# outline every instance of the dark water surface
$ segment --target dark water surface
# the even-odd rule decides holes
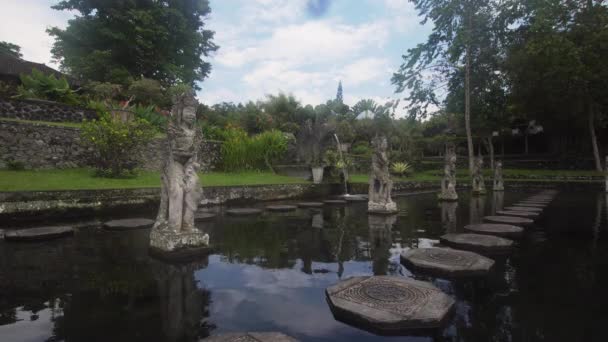
[[[545,210],[544,214],[526,234],[510,257],[497,260],[497,266],[485,281],[446,280],[411,272],[399,263],[399,254],[406,248],[435,246],[439,236],[447,232],[459,232],[465,224],[480,221],[482,217],[533,193],[511,192],[474,199],[462,194],[458,204],[438,204],[433,193],[397,198],[402,214],[392,218],[367,217],[365,203],[351,204],[345,207],[326,207],[322,211],[304,210],[284,214],[266,213],[258,217],[234,218],[221,215],[225,207],[209,208],[220,212],[216,220],[199,224],[210,236],[218,251],[206,259],[184,265],[171,265],[148,257],[148,231],[107,232],[100,229],[98,223],[81,222],[75,237],[40,243],[0,243],[0,341],[189,341],[212,334],[235,331],[280,331],[304,341],[374,341],[383,339],[404,341],[608,341],[608,232],[606,218],[608,199],[604,193],[563,191]],[[424,335],[405,337],[380,337],[334,320],[325,299],[324,288],[352,275],[385,274],[429,280],[457,300],[456,311],[444,328]]]

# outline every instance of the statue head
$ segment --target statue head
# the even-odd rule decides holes
[[[198,105],[195,95],[194,91],[190,88],[173,96],[173,114],[175,119],[179,122],[189,125],[193,125],[196,121],[196,112]]]

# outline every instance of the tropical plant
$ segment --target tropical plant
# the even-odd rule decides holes
[[[277,160],[283,156],[287,149],[287,139],[282,132],[275,130],[267,131],[254,136],[248,136],[244,130],[235,128],[225,130],[223,135],[225,139],[222,148],[222,160],[224,171],[261,170],[268,169],[272,171],[272,164]]]
[[[137,118],[145,120],[151,124],[155,127],[157,131],[165,133],[168,121],[168,117],[160,113],[155,106],[151,105],[147,106],[140,105],[136,105],[129,108],[130,111],[134,113]]]
[[[403,176],[406,175],[410,173],[412,169],[410,165],[406,162],[396,162],[391,165],[391,172],[399,176]]]
[[[97,120],[87,121],[83,122],[81,129],[81,141],[84,146],[91,149],[91,154],[88,159],[92,166],[96,168],[96,174],[99,176],[115,178],[134,175],[137,168],[141,163],[143,150],[157,132],[152,125],[146,121],[141,119],[130,120],[126,122],[113,118],[108,115]]]
[[[107,82],[90,82],[86,85],[85,89],[89,96],[91,98],[98,101],[109,100],[117,100],[122,91],[122,86],[118,84],[115,84]]]
[[[161,86],[160,82],[155,80],[146,78],[141,79],[133,82],[128,86],[127,95],[132,98],[134,102],[143,105],[165,105],[169,104],[169,99],[165,95]]]
[[[75,92],[70,88],[69,84],[65,78],[58,79],[53,75],[46,75],[42,72],[33,68],[31,75],[20,74],[21,84],[17,90],[19,98],[27,98],[40,99],[54,101],[72,105],[79,104],[79,99]]]

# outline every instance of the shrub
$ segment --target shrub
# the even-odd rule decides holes
[[[7,169],[13,171],[21,171],[25,170],[25,165],[23,162],[19,161],[12,160],[8,160],[6,164]]]
[[[21,83],[17,90],[18,94],[17,97],[24,98],[30,98],[48,100],[73,105],[79,104],[79,99],[75,93],[70,87],[66,79],[64,78],[58,79],[53,75],[46,75],[40,71],[33,69],[31,75],[20,75]]]
[[[391,165],[391,171],[395,174],[399,176],[403,176],[409,174],[411,171],[411,166],[406,162],[396,162]]]
[[[162,114],[157,110],[155,106],[150,105],[150,106],[136,105],[129,108],[129,110],[133,112],[137,118],[145,120],[153,126],[160,132],[165,132],[167,125],[168,121],[168,117]]]
[[[372,151],[367,142],[358,142],[352,147],[351,152],[351,153],[355,155],[366,156],[370,156]]]
[[[158,81],[145,78],[132,82],[127,91],[128,96],[133,97],[133,101],[140,104],[147,105],[157,105],[162,106],[167,104],[168,100],[164,94],[161,85]]]
[[[268,169],[272,170],[272,163],[281,158],[287,149],[287,139],[282,132],[275,130],[267,131],[251,137],[242,129],[227,129],[224,133],[225,140],[222,149],[222,156],[223,166],[225,171],[260,170]]]
[[[114,178],[134,175],[137,167],[141,164],[142,150],[146,145],[154,136],[156,132],[152,125],[145,120],[137,119],[125,122],[106,116],[98,120],[88,121],[84,122],[81,129],[81,140],[84,146],[91,149],[91,154],[88,159],[95,169],[98,176],[110,177]]]
[[[90,95],[90,97],[96,100],[117,100],[120,95],[122,91],[122,86],[118,84],[115,84],[107,82],[98,82],[94,81],[87,84],[85,89]]]

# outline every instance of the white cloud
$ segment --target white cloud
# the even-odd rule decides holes
[[[386,58],[372,57],[367,57],[355,61],[345,66],[339,74],[339,79],[352,86],[355,86],[368,81],[380,78],[390,78],[393,71],[390,67],[389,62]]]

